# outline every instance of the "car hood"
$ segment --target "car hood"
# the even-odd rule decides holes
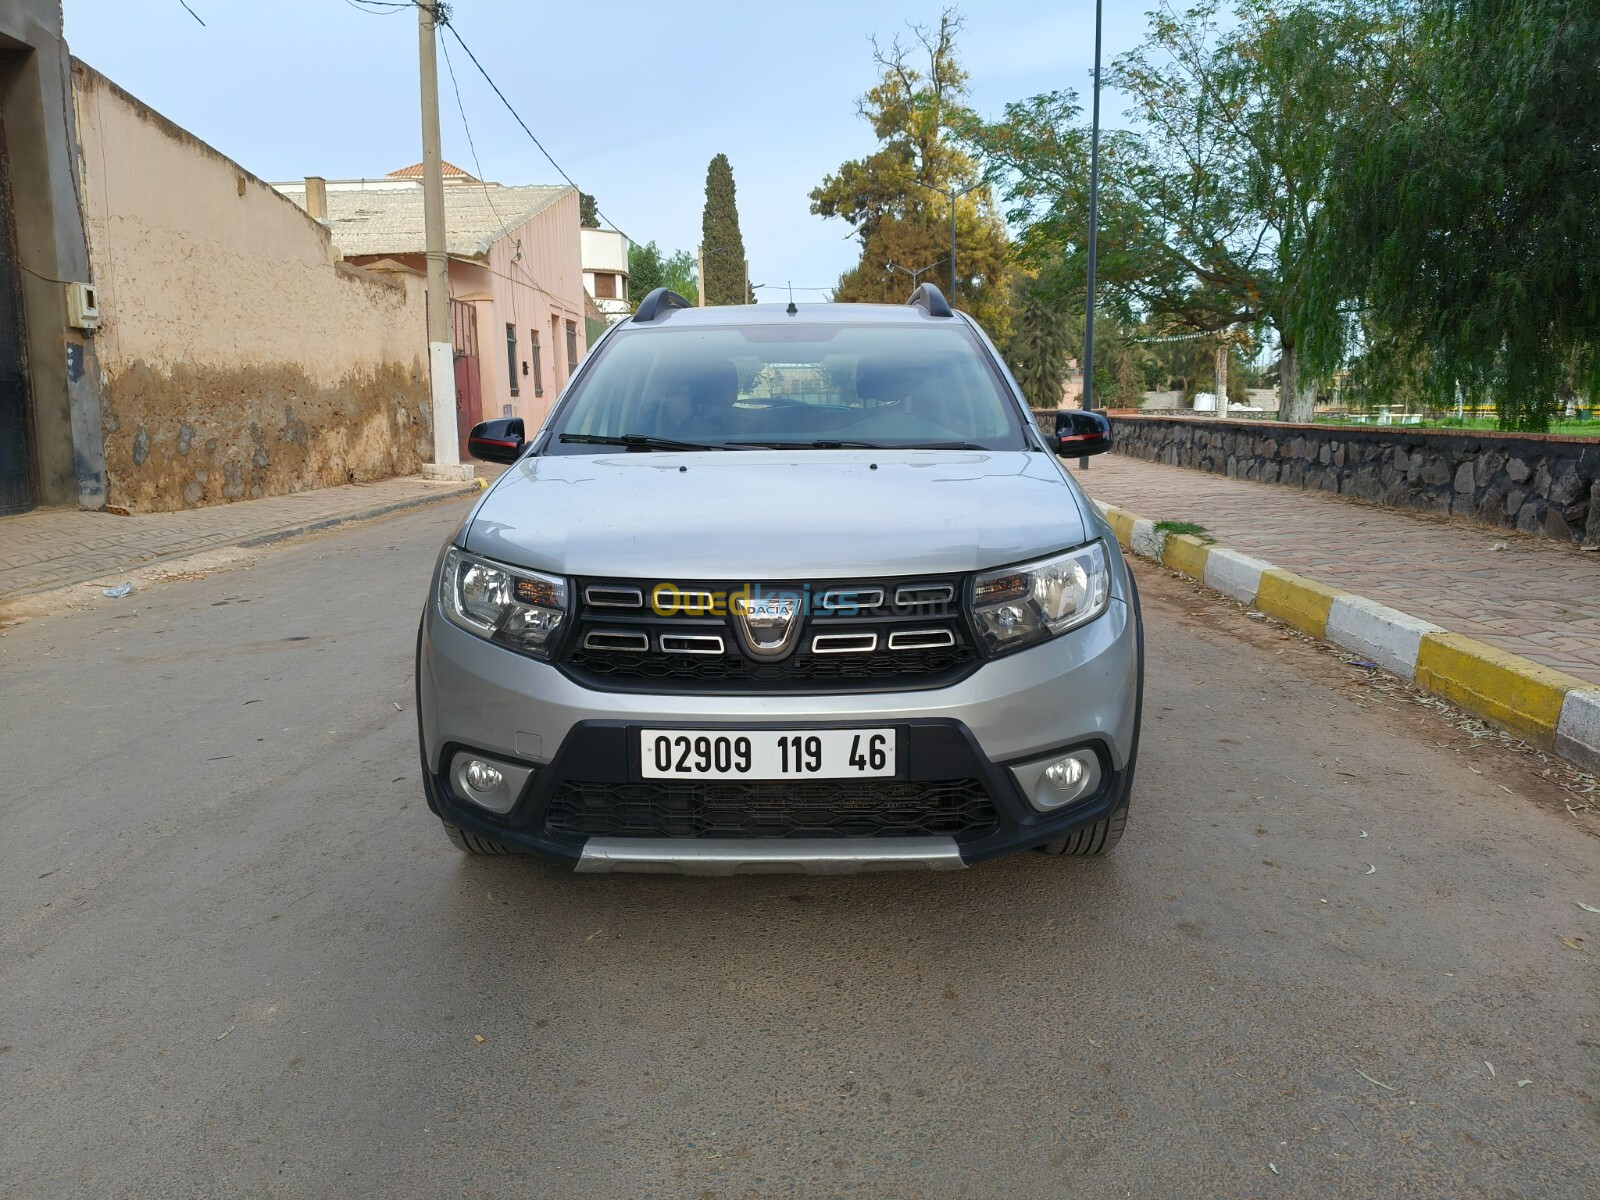
[[[1079,544],[1089,536],[1075,493],[1051,458],[1037,452],[808,450],[534,456],[518,460],[485,496],[466,529],[465,548],[495,560],[558,574],[649,579],[772,580],[965,572],[1013,562]]]

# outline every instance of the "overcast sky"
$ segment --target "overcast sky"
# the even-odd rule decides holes
[[[891,37],[909,21],[937,22],[939,3],[813,2],[531,3],[526,0],[457,0],[451,6],[459,33],[558,163],[630,237],[676,250],[698,242],[707,162],[720,151],[732,161],[752,282],[826,288],[857,259],[846,225],[810,215],[808,192],[841,163],[873,149],[871,129],[855,113],[856,98],[875,82],[867,36]],[[72,52],[173,121],[267,180],[377,176],[420,159],[416,20],[408,10],[374,15],[343,0],[188,0],[204,27],[176,0],[64,0],[67,36]],[[1087,100],[1093,56],[1093,0],[969,1],[960,49],[976,109],[992,116],[1008,101],[1071,86]],[[559,182],[559,176],[515,123],[449,38],[463,104],[485,178],[508,184]],[[477,174],[445,64],[440,60],[445,159]],[[1106,4],[1105,61],[1139,41],[1146,4]],[[1120,103],[1108,95],[1105,116],[1114,122]]]

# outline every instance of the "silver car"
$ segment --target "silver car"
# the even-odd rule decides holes
[[[531,442],[518,419],[484,422],[469,437],[475,457],[511,463],[442,549],[421,621],[416,664],[421,753],[429,805],[466,853],[539,853],[590,871],[751,872],[955,868],[1028,847],[1054,854],[1103,854],[1121,838],[1128,811],[1139,736],[1143,648],[1137,592],[1110,529],[1055,456],[1107,449],[1111,427],[1099,414],[1063,413],[1047,440],[983,330],[926,284],[903,306],[835,304],[698,308],[660,288],[599,340]]]

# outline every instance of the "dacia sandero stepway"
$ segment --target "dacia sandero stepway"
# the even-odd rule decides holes
[[[815,872],[961,867],[1027,847],[1059,855],[1103,854],[1121,838],[1128,812],[1139,738],[1144,646],[1136,588],[1109,527],[1056,457],[1107,449],[1111,426],[1097,413],[1062,413],[1047,439],[997,351],[977,324],[924,283],[906,306],[842,304],[698,307],[660,288],[600,338],[531,440],[518,418],[484,422],[468,438],[475,457],[510,463],[441,550],[420,624],[416,665],[421,754],[428,803],[457,847],[469,853],[536,853],[571,862],[578,871]]]

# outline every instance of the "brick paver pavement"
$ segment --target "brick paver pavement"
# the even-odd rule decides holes
[[[1068,460],[1077,478],[1096,499],[1153,520],[1178,520],[1199,523],[1221,544],[1330,585],[1340,587],[1587,680],[1600,682],[1600,555],[1536,537],[1355,503],[1324,493],[1231,478],[1112,454],[1092,458],[1087,472]]]
[[[450,497],[464,497],[477,491],[474,485],[423,482],[419,477],[406,477],[172,512],[125,516],[77,510],[49,509],[0,519],[0,597],[67,584],[102,580],[113,584],[119,574],[158,561],[265,538],[321,523],[355,519]],[[499,468],[479,470],[482,474],[498,474]]]

